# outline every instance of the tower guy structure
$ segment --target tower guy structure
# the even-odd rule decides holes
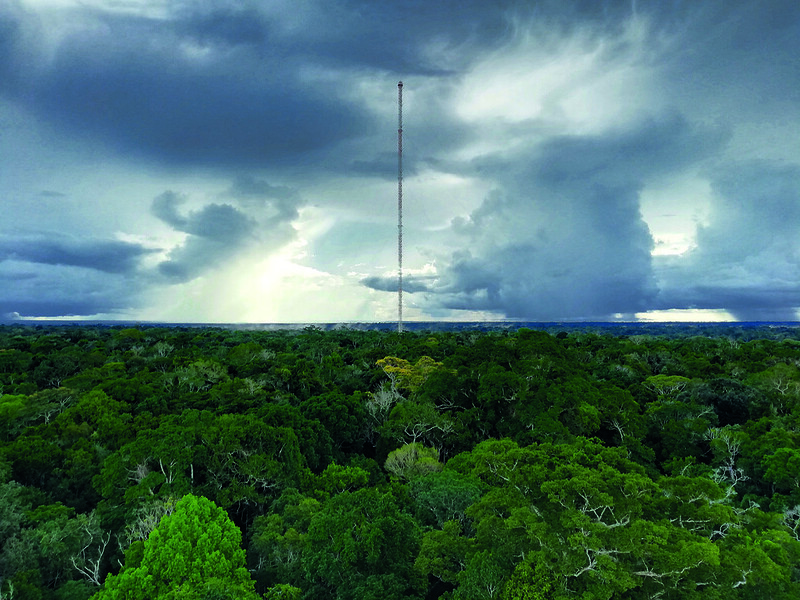
[[[403,105],[402,96],[403,88],[403,84],[400,80],[398,86],[398,321],[397,325],[399,333],[403,331],[403,187]]]

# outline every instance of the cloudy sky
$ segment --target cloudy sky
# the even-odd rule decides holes
[[[397,81],[404,81],[404,317],[411,320],[797,319],[800,298],[800,4],[795,0],[602,1],[356,0],[0,0],[0,318],[61,317],[213,322],[321,322],[393,320],[397,310]]]

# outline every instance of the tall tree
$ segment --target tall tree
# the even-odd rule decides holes
[[[145,542],[141,562],[137,565],[128,565],[116,576],[109,576],[102,590],[94,596],[93,600],[135,600],[209,598],[256,600],[254,585],[246,568],[245,553],[241,546],[241,533],[223,510],[206,498],[186,495],[177,503],[174,513],[165,517]]]

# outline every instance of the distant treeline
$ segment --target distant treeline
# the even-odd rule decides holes
[[[363,326],[266,331],[255,328],[12,324],[0,327],[0,599],[233,599],[278,598],[318,600],[729,599],[800,599],[800,330],[793,324],[592,324],[415,327],[403,332]]]

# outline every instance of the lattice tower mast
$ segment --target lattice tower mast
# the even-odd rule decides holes
[[[398,84],[398,332],[403,332],[403,208],[403,191],[402,187],[403,181],[403,162],[402,158],[403,144],[403,110],[402,98],[403,84],[401,80]]]

